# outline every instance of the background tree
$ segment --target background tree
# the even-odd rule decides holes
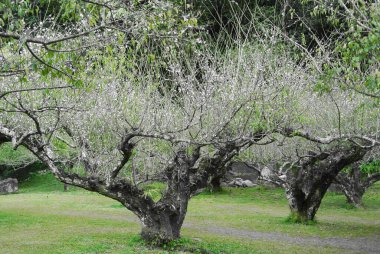
[[[347,148],[336,147],[316,154],[312,153],[297,160],[281,167],[276,175],[281,174],[269,181],[275,181],[281,184],[285,189],[291,212],[291,220],[298,222],[306,222],[314,220],[315,215],[327,190],[338,174],[343,168],[359,160],[365,155],[366,151],[356,145],[348,145]]]
[[[351,165],[351,167],[348,167],[344,170],[336,177],[336,181],[340,186],[342,191],[346,197],[348,203],[356,207],[363,207],[362,199],[367,189],[380,180],[380,167],[379,160],[375,158],[377,158],[376,148],[375,152],[371,152],[360,161]]]
[[[284,128],[278,131],[281,135],[273,137],[278,141],[264,147],[257,147],[246,154],[242,155],[242,159],[261,164],[262,168],[262,178],[285,188],[290,208],[292,212],[292,219],[301,222],[313,220],[325,193],[340,171],[363,157],[371,147],[379,145],[377,127],[378,108],[372,107],[370,97],[350,92],[343,93],[338,88],[329,94],[319,95],[314,94],[310,96],[304,91],[299,95],[297,103],[292,106],[293,112],[287,112],[288,120],[288,126],[298,126]]]

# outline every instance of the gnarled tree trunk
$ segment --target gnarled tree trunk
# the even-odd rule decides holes
[[[305,194],[301,191],[293,190],[289,189],[286,190],[286,194],[291,212],[291,219],[297,222],[305,222],[314,220],[317,211],[320,205],[325,192],[322,193],[321,190],[314,192],[311,198],[307,198]]]
[[[348,203],[358,208],[363,206],[362,199],[367,189],[376,182],[380,180],[380,173],[368,174],[362,173],[360,170],[360,163],[355,163],[352,167],[351,172],[345,173],[347,172],[342,172],[338,174],[335,180],[340,186],[343,192],[346,197]]]
[[[54,161],[46,155],[50,151],[39,150],[31,147],[31,150],[42,160],[47,164],[55,176],[64,183],[77,186],[92,191],[97,192],[103,195],[114,199],[118,201],[138,216],[142,224],[142,228],[141,235],[143,239],[149,242],[160,245],[179,238],[182,225],[186,215],[189,199],[200,189],[206,188],[213,177],[220,171],[216,170],[222,168],[237,153],[238,149],[234,146],[226,148],[219,148],[212,157],[200,156],[200,148],[195,149],[192,155],[188,155],[184,152],[178,152],[174,160],[165,170],[167,184],[167,188],[159,201],[155,202],[140,189],[130,181],[116,177],[109,182],[99,177],[86,177],[67,173],[55,165]]]
[[[361,207],[362,205],[362,198],[365,192],[365,189],[363,184],[361,181],[360,164],[355,162],[352,166],[351,172],[349,173],[342,172],[338,174],[335,180],[340,186],[342,190],[342,191],[346,197],[348,203],[356,207]]]
[[[367,151],[357,146],[351,146],[348,148],[341,148],[337,147],[328,151],[316,155],[310,156],[299,163],[297,168],[289,171],[287,175],[287,180],[284,185],[286,189],[286,194],[291,212],[291,219],[297,222],[305,222],[314,220],[316,213],[327,190],[339,172],[345,167],[361,159]]]
[[[185,207],[171,207],[163,208],[162,210],[158,209],[151,211],[147,211],[144,217],[140,218],[143,225],[141,233],[142,238],[147,241],[160,245],[171,241],[180,238],[180,232],[187,210],[188,199],[183,201]]]
[[[165,171],[165,173],[167,180],[167,188],[161,199],[154,205],[153,209],[146,211],[141,219],[143,226],[141,235],[144,240],[158,244],[165,243],[180,237],[180,232],[187,210],[189,200],[191,196],[190,186],[189,182],[190,178],[190,169],[199,157],[198,152],[191,158],[187,157],[184,152],[179,152],[176,157],[173,164],[168,166]]]
[[[155,211],[147,212],[144,217],[140,218],[143,224],[143,227],[141,233],[142,239],[159,244],[171,241],[180,237],[180,230],[183,222],[183,218],[181,221],[181,217],[184,217],[184,214],[177,214],[172,211],[163,210],[161,211]]]

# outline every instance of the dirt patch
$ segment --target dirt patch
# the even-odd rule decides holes
[[[246,212],[248,211],[249,212],[262,214],[274,216],[277,216],[286,217],[289,213],[287,209],[286,212],[282,211],[283,210],[268,209],[252,206],[248,206],[238,207],[230,205],[217,205],[216,207],[220,209],[226,210],[239,212],[241,211]]]
[[[287,243],[303,245],[309,245],[328,246],[350,250],[355,251],[354,253],[374,253],[380,254],[380,235],[367,238],[341,238],[337,237],[331,238],[307,237],[292,237],[285,234],[277,233],[260,232],[236,229],[212,226],[205,227],[193,225],[186,224],[184,227],[195,229],[199,229],[214,234],[236,237],[249,239],[254,240],[264,240],[285,242]]]
[[[370,220],[365,219],[351,216],[321,216],[320,218],[324,220],[331,221],[339,221],[352,222],[367,225],[380,225],[380,220],[376,221]],[[380,254],[380,251],[379,252]]]

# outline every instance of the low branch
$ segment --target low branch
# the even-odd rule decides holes
[[[380,181],[380,172],[378,173],[376,173],[368,176],[368,177],[363,184],[364,188],[366,189],[373,185],[375,182]]]

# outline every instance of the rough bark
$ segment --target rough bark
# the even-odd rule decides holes
[[[225,166],[238,151],[237,145],[227,145],[218,148],[214,155],[210,157],[205,155],[201,156],[199,146],[191,156],[185,155],[185,152],[178,153],[174,163],[166,168],[167,189],[160,200],[155,205],[154,209],[150,210],[141,220],[143,221],[142,237],[146,240],[161,244],[180,237],[180,231],[187,212],[188,203],[191,197],[195,195],[199,190],[208,187],[213,180],[225,171]]]
[[[351,172],[350,173],[342,172],[338,174],[335,180],[338,183],[347,199],[347,202],[352,205],[356,207],[361,207],[362,205],[362,198],[364,194],[365,190],[363,183],[361,181],[360,164],[355,162],[352,166]]]
[[[143,223],[143,226],[141,234],[145,240],[159,244],[171,241],[180,237],[180,232],[187,210],[189,200],[191,196],[189,183],[190,175],[190,167],[192,167],[197,159],[197,154],[192,158],[186,156],[185,152],[179,152],[174,160],[174,163],[166,168],[165,173],[167,180],[167,188],[161,199],[157,202],[151,210],[147,211],[144,216],[140,218]]]
[[[346,197],[348,203],[358,208],[363,206],[362,198],[368,188],[376,182],[380,180],[380,173],[371,174],[369,175],[361,172],[360,167],[360,163],[355,163],[352,167],[350,172],[342,172],[338,174],[335,180],[340,186],[343,192]]]
[[[298,167],[290,171],[287,175],[287,180],[285,184],[286,194],[291,212],[292,219],[298,222],[305,222],[314,220],[316,213],[327,190],[338,174],[343,168],[361,159],[367,151],[357,146],[351,146],[347,148],[334,148],[327,152],[323,152],[319,154],[311,156],[297,164]]]

